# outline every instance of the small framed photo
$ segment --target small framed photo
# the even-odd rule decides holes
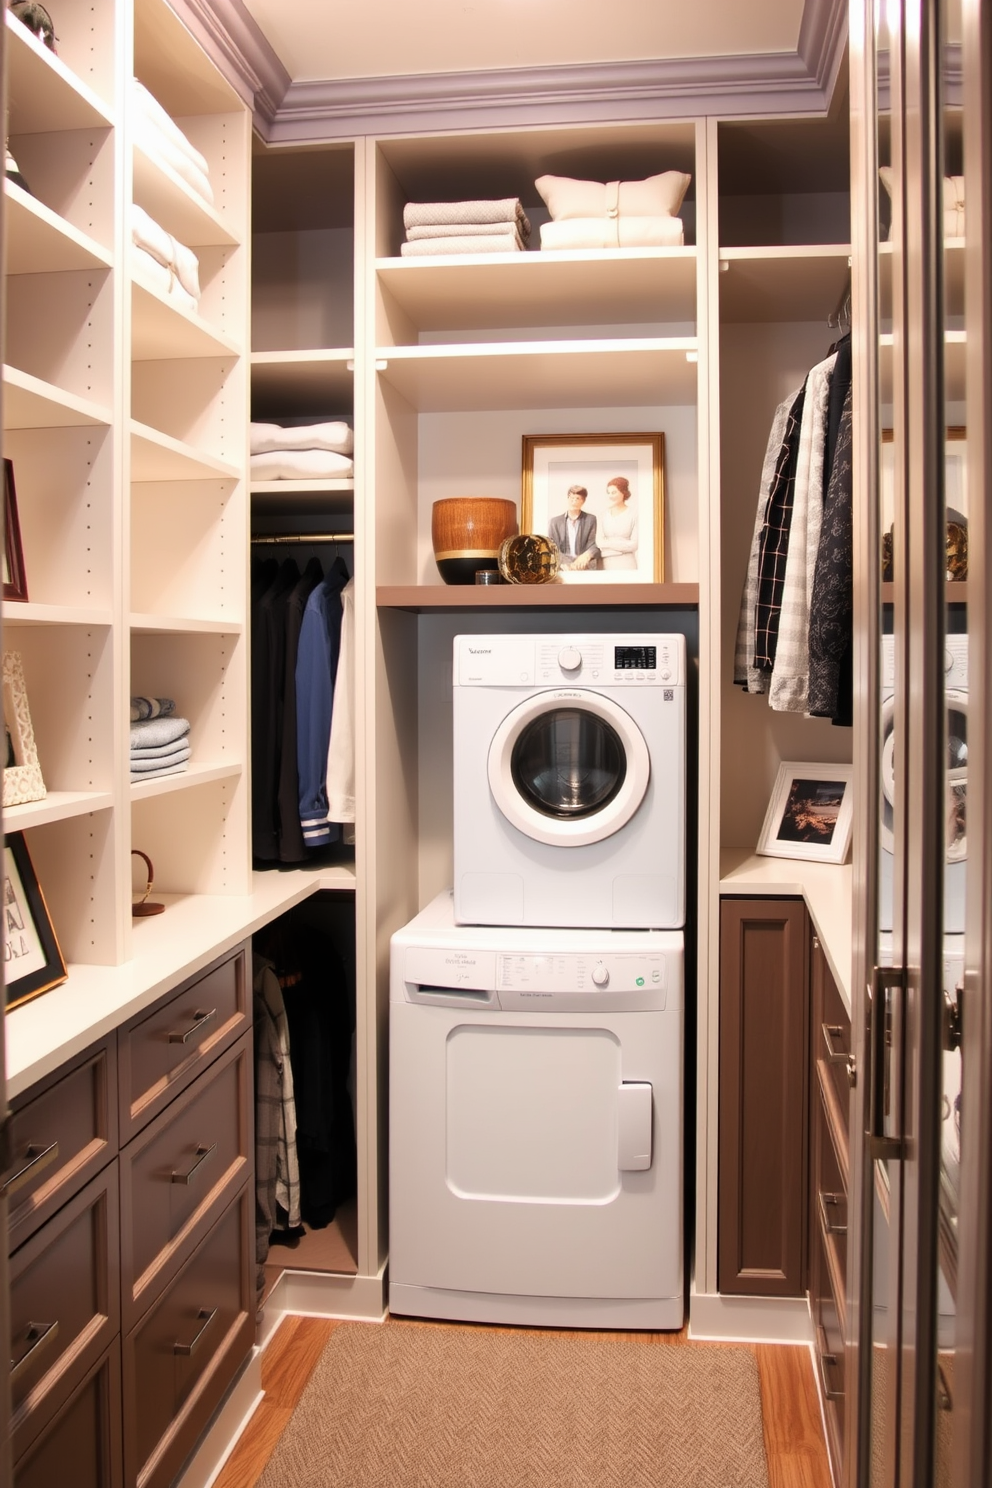
[[[5,869],[4,890],[4,949],[6,1008],[11,1009],[49,990],[67,979],[67,970],[31,859],[23,833],[6,833],[4,848]]]
[[[549,536],[561,551],[561,577],[565,582],[612,583],[662,582],[664,578],[664,434],[610,434],[523,436],[521,531]]]
[[[18,515],[12,460],[3,459],[4,479],[4,544],[3,567],[3,596],[5,600],[27,601],[28,596]]]
[[[853,816],[852,790],[853,770],[849,765],[784,762],[780,765],[756,851],[762,855],[835,863],[845,863],[849,849]]]
[[[5,764],[3,774],[2,803],[5,808],[46,798],[47,793],[41,770],[30,714],[21,655],[17,652],[4,652],[2,658],[2,693],[5,734]]]

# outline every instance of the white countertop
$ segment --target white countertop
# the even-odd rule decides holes
[[[852,1005],[853,969],[853,868],[851,864],[837,865],[759,856],[750,848],[724,848],[720,856],[720,893],[802,897],[805,902],[838,989],[850,1015]]]

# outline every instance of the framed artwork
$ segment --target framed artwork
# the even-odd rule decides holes
[[[29,853],[23,833],[15,832],[6,834],[4,849],[5,870],[4,889],[4,948],[6,1008],[11,1009],[49,990],[67,979],[67,970]]]
[[[4,459],[4,545],[3,568],[3,596],[5,600],[27,601],[28,597],[18,516],[12,460]]]
[[[19,652],[4,652],[2,658],[2,691],[5,732],[5,764],[3,778],[2,803],[6,807],[43,799],[47,793],[40,766],[29,709],[21,656]]]
[[[613,583],[661,582],[664,578],[664,435],[660,433],[523,436],[521,531],[549,536],[561,551],[561,577],[564,582]]]
[[[835,863],[844,863],[849,850],[853,816],[852,790],[853,770],[849,765],[784,762],[780,765],[756,850],[761,855]]]

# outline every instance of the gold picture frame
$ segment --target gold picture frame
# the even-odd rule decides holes
[[[6,747],[2,794],[3,807],[25,804],[45,798],[47,791],[42,775],[29,708],[21,655],[15,651],[4,651],[2,658],[2,689]]]
[[[562,552],[561,581],[596,584],[661,583],[665,576],[664,528],[665,510],[664,433],[630,433],[525,435],[522,444],[521,531],[550,537]],[[566,525],[570,493],[578,487],[587,493],[581,500],[581,527]],[[569,541],[583,544],[572,553],[567,547]]]

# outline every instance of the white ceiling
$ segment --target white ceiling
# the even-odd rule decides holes
[[[244,0],[245,5],[294,81],[383,77],[554,65],[796,52],[805,0],[612,0],[461,0],[275,0]]]

